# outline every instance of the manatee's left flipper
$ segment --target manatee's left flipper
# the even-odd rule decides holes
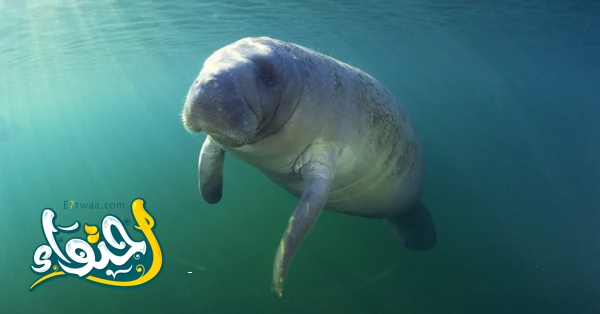
[[[288,226],[281,240],[275,259],[273,274],[271,291],[278,297],[282,296],[283,283],[287,272],[292,260],[300,245],[311,229],[325,206],[329,197],[329,193],[333,177],[332,172],[328,166],[318,162],[310,162],[302,167],[301,171],[304,181],[304,191],[297,205],[293,214],[289,220]]]
[[[200,193],[203,198],[207,203],[212,204],[218,203],[222,199],[223,176],[223,168],[225,152],[221,146],[209,136],[207,136],[200,152],[198,166],[198,181]]]

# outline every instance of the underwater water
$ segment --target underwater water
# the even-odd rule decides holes
[[[496,4],[474,1],[290,1],[246,1],[0,0],[0,261],[0,313],[568,313],[600,313],[600,122],[600,4],[592,1],[500,1]],[[180,115],[187,92],[206,58],[219,48],[247,36],[269,36],[303,45],[360,68],[387,85],[409,113],[421,138],[427,164],[427,182],[423,197],[436,223],[438,242],[432,251],[414,253],[396,244],[378,221],[327,212],[322,214],[293,261],[281,299],[269,293],[275,251],[297,200],[253,168],[229,156],[225,160],[223,200],[210,206],[197,193],[197,157],[205,136],[186,133]],[[142,287],[123,289],[97,284],[72,276],[51,280],[30,291],[29,286],[41,276],[31,270],[35,249],[46,241],[40,223],[43,208],[55,209],[57,225],[68,226],[76,220],[97,225],[109,214],[133,220],[130,204],[142,197],[156,224],[154,230],[164,256],[160,274]],[[67,206],[71,202],[109,204],[92,209]],[[136,240],[142,239],[131,223],[127,228]]]

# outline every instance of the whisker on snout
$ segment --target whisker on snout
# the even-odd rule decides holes
[[[187,115],[182,112],[181,114],[180,112],[181,119],[185,129],[189,132],[189,133],[194,134],[202,132],[202,130],[199,126],[192,122],[196,121],[200,118],[199,117],[193,114],[189,115]]]

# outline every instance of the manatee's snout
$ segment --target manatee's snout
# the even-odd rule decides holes
[[[242,62],[209,64],[206,63],[199,75],[190,88],[185,103],[182,116],[184,126],[188,131],[196,133],[203,131],[222,144],[234,147],[238,147],[252,142],[256,135],[259,122],[259,114],[255,111],[260,108],[260,101],[257,96],[256,87],[252,70],[248,65]]]
[[[206,60],[198,77],[189,89],[182,115],[184,125],[187,130],[196,133],[203,131],[222,144],[233,147],[255,143],[275,132],[292,116],[302,92],[302,78],[293,56],[279,44],[267,38],[245,38],[218,50]]]

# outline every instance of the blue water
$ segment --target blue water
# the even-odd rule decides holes
[[[0,0],[0,133],[0,313],[512,313],[600,313],[600,182],[600,4],[592,1],[500,1],[496,4],[473,1],[124,1],[120,0],[18,1]],[[408,110],[421,138],[426,156],[428,175],[424,198],[436,222],[439,240],[433,251],[413,253],[397,246],[378,222],[329,212],[322,215],[294,260],[281,300],[270,294],[271,268],[278,243],[297,200],[265,178],[259,171],[232,158],[226,158],[223,201],[216,205],[205,204],[197,190],[196,163],[204,135],[194,137],[183,129],[180,114],[187,91],[207,57],[217,49],[246,36],[268,36],[304,45],[365,70],[386,85]],[[57,211],[57,223],[67,225],[76,220],[98,224],[106,214],[130,216],[129,205],[136,198],[143,197],[157,223],[156,232],[165,256],[161,274],[145,286],[126,290],[97,285],[71,277],[53,280],[30,292],[28,287],[39,277],[30,270],[34,249],[45,241],[40,227],[41,211],[49,206]],[[126,205],[120,209],[64,209],[66,200]]]

